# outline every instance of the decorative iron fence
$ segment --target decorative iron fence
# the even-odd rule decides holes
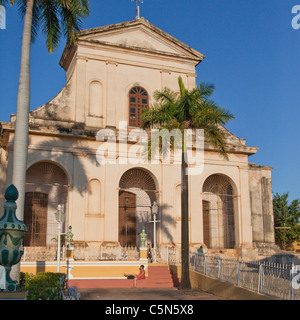
[[[264,294],[281,298],[281,299],[292,300],[300,299],[300,291],[293,280],[295,276],[293,266],[259,261],[260,260],[250,261],[245,261],[233,259],[226,259],[216,256],[212,256],[192,254],[190,256],[191,269],[214,278],[231,283],[238,286]]]
[[[300,283],[296,281],[300,279],[300,266],[294,266],[291,264],[286,264],[270,263],[262,260],[246,261],[235,259],[229,259],[214,255],[199,255],[196,253],[190,253],[190,269],[203,274],[244,288],[253,291],[287,300],[300,300]],[[177,248],[166,248],[160,251],[162,262],[173,265],[180,265],[180,250]]]

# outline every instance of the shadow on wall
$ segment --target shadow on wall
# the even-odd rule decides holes
[[[165,211],[173,207],[167,204],[162,204],[160,207],[162,219],[160,217],[161,222],[159,223],[158,224],[158,229],[162,231],[163,235],[164,233],[168,239],[172,244],[173,245],[175,245],[173,237],[169,230],[171,230],[169,228],[174,229],[176,224],[176,222],[172,216],[164,212]]]
[[[67,147],[63,145],[61,141],[52,139],[46,140],[39,144],[34,146],[34,150],[30,149],[28,153],[28,159],[35,154],[36,161],[31,164],[31,166],[40,162],[52,162],[58,165],[67,171],[64,164],[66,163],[66,153],[72,153],[80,156],[76,156],[76,168],[72,168],[69,172],[71,175],[76,169],[76,174],[80,179],[80,183],[72,183],[72,188],[77,191],[82,195],[88,190],[87,186],[89,179],[87,175],[85,167],[89,164],[96,167],[100,166],[96,158],[97,149],[90,149],[70,135],[70,137],[65,137],[69,143],[68,143]],[[160,207],[160,212],[157,218],[161,222],[157,224],[157,230],[162,232],[174,246],[174,239],[170,231],[170,230],[175,228],[176,223],[174,219],[170,214],[166,213],[166,211],[173,207],[167,204],[162,204]],[[0,188],[1,194],[4,194],[6,183],[3,178],[3,176],[0,176]],[[33,143],[31,138],[29,140],[29,146]],[[0,212],[0,216],[2,216],[2,212]]]
[[[287,253],[281,253],[279,254],[273,255],[271,256],[260,260],[261,262],[272,263],[288,265],[300,265],[300,252],[299,254]]]
[[[78,191],[82,196],[86,192],[87,188],[88,177],[86,173],[85,166],[82,159],[83,159],[94,166],[99,166],[98,162],[97,164],[95,153],[97,151],[80,145],[80,141],[77,140],[69,144],[68,143],[68,148],[66,151],[66,147],[63,147],[61,142],[53,140],[48,140],[34,147],[38,150],[29,150],[29,157],[38,151],[38,160],[34,163],[41,162],[47,162],[47,161],[56,163],[60,166],[67,172],[68,172],[65,167],[66,159],[66,153],[70,154],[70,150],[76,157],[76,168],[74,168],[72,163],[72,168],[69,172],[71,175],[76,169],[76,175],[80,177],[80,183],[72,183],[72,188]],[[74,137],[70,137],[69,142]],[[52,156],[49,159],[49,154]],[[29,143],[30,146],[30,140]]]

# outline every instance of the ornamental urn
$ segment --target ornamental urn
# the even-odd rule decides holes
[[[6,190],[5,195],[4,194],[6,201],[3,207],[5,212],[0,220],[0,265],[4,266],[5,272],[5,282],[1,284],[5,286],[0,289],[6,291],[16,291],[19,287],[18,281],[15,281],[10,278],[11,267],[19,262],[22,256],[23,252],[20,248],[22,244],[22,240],[25,234],[28,229],[22,221],[18,220],[15,213],[17,206],[15,201],[18,199],[18,191],[14,185],[10,185]]]

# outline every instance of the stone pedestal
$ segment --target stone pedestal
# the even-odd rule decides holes
[[[147,255],[147,248],[140,248],[140,256],[139,261],[144,262],[148,262]]]
[[[73,252],[74,254],[74,247],[70,246],[71,247],[67,246],[66,255],[67,259],[70,261],[74,261]]]

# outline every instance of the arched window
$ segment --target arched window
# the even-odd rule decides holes
[[[136,86],[130,90],[129,99],[129,126],[136,127],[141,127],[142,123],[142,117],[141,117],[143,110],[147,109],[148,107],[148,94],[145,89],[139,86]]]

